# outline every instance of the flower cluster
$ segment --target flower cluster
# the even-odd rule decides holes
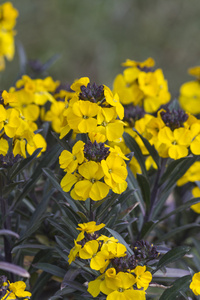
[[[105,224],[96,225],[96,222],[93,221],[88,223],[78,224],[80,228],[76,228],[81,231],[76,240],[74,241],[75,245],[71,250],[69,256],[69,265],[78,257],[81,259],[89,261],[90,268],[97,271],[100,271],[101,275],[94,280],[89,282],[88,287],[88,291],[93,297],[97,297],[101,292],[107,296],[106,300],[121,299],[134,299],[134,297],[141,300],[145,299],[145,291],[148,287],[152,279],[152,276],[150,272],[146,270],[146,266],[136,265],[132,256],[128,256],[126,247],[113,237],[108,237],[104,235],[99,235],[98,231],[103,228]]]
[[[189,153],[189,149],[194,155],[199,155],[200,151],[199,148],[200,142],[200,124],[198,119],[192,115],[186,113],[181,109],[170,109],[169,108],[158,110],[157,117],[147,114],[137,122],[140,122],[140,127],[137,131],[145,137],[153,145],[158,152],[159,156],[165,158],[169,157],[175,160],[187,156]],[[149,154],[143,143],[138,136],[138,143],[144,155]],[[127,133],[131,133],[130,129]],[[133,136],[135,133],[130,134]]]
[[[60,167],[66,172],[66,174],[61,181],[61,186],[64,191],[67,192],[71,190],[71,197],[76,200],[86,200],[88,197],[95,201],[101,200],[107,196],[110,189],[114,192],[120,194],[127,189],[127,185],[126,178],[128,174],[127,172],[125,160],[128,160],[121,151],[119,147],[115,146],[114,148],[110,147],[103,143],[93,140],[93,142],[89,140],[88,142],[78,141],[73,147],[71,152],[67,150],[63,150],[59,158]]]
[[[181,107],[186,111],[195,115],[199,114],[200,113],[200,109],[199,105],[200,101],[200,66],[196,66],[196,67],[191,68],[188,70],[189,74],[195,77],[196,79],[197,80],[187,82],[182,85],[180,89],[180,93],[179,100]]]
[[[1,44],[0,51],[0,71],[4,70],[5,68],[5,58],[12,61],[15,51],[14,37],[16,33],[14,29],[16,23],[16,19],[18,16],[18,11],[13,7],[11,2],[5,2],[4,4],[0,5],[0,46]]]
[[[108,87],[104,85],[91,84],[88,77],[83,77],[73,83],[70,88],[74,92],[73,96],[69,100],[68,94],[65,103],[66,107],[63,113],[64,119],[60,137],[63,138],[71,129],[75,133],[91,133],[101,135],[101,141],[104,142],[107,140],[112,141],[121,138],[124,130],[124,124],[122,120],[124,116],[124,110],[122,105],[117,94],[114,95]]]
[[[13,152],[14,156],[20,155],[26,158],[27,152],[31,155],[36,149],[41,148],[44,152],[46,149],[46,142],[42,135],[36,132],[38,128],[37,124],[31,118],[24,110],[20,106],[20,102],[15,92],[8,92],[5,91],[1,92],[0,105],[0,154],[4,156],[8,153],[10,147],[10,151]]]
[[[30,299],[31,295],[31,293],[27,291],[25,291],[26,288],[26,284],[22,281],[17,281],[13,283],[10,283],[4,275],[2,276],[0,276],[0,299],[5,300],[12,300],[22,298],[25,300],[26,300]]]
[[[169,102],[170,98],[170,94],[168,90],[168,86],[167,82],[164,77],[162,70],[160,69],[153,70],[152,68],[155,63],[152,58],[148,58],[145,62],[137,62],[129,59],[121,65],[127,67],[122,74],[117,75],[114,81],[114,92],[118,94],[123,105],[128,105],[132,104],[135,106],[139,105],[139,106],[144,108],[145,111],[149,113],[156,112],[160,106]]]

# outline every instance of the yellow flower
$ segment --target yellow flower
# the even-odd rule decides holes
[[[72,111],[68,116],[67,119],[69,125],[71,129],[75,130],[77,132],[86,133],[94,130],[97,126],[97,120],[95,117],[97,116],[99,108],[97,104],[89,101],[85,101],[79,100],[81,101],[77,101],[73,104]]]
[[[119,96],[119,98],[122,104],[126,105],[132,103],[135,105],[136,105],[141,101],[144,96],[143,92],[142,92],[137,83],[132,83],[130,86],[127,82],[125,78],[125,74],[124,77],[122,74],[118,74],[115,79],[113,85],[113,92],[118,94]],[[132,79],[131,77],[130,81]]]
[[[200,66],[196,66],[196,67],[189,68],[188,71],[189,74],[196,77],[198,79],[200,79]]]
[[[157,169],[158,168],[155,162],[151,156],[150,157],[149,155],[145,161],[145,165],[147,170],[149,170],[152,166],[152,168]]]
[[[89,282],[88,285],[88,290],[87,290],[93,297],[97,297],[101,291],[101,285],[104,280],[105,276],[105,274],[103,274],[101,275],[94,280]]]
[[[0,5],[0,29],[9,30],[13,29],[16,23],[16,18],[18,17],[18,13],[17,9],[14,8],[11,2],[5,2],[4,4]]]
[[[7,154],[9,147],[8,141],[3,138],[0,138],[0,155],[6,156],[5,155]]]
[[[118,242],[118,240],[110,238],[109,238],[105,240],[104,241],[104,242],[101,249],[103,251],[107,251],[109,254],[109,258],[111,259],[117,257],[121,257],[126,256],[126,251],[127,251],[126,247],[122,244]],[[101,240],[101,237],[98,239]]]
[[[28,143],[27,144],[27,151],[31,156],[35,150],[39,148],[42,148],[40,153],[37,155],[40,156],[41,154],[41,152],[45,152],[46,150],[47,144],[44,138],[41,134],[35,134],[33,137],[32,141],[32,145]]]
[[[14,138],[13,141],[13,153],[15,157],[18,154],[24,157],[25,159],[26,157],[26,143],[25,139],[18,138]]]
[[[84,155],[83,151],[85,143],[81,141],[79,141],[73,146],[72,151],[72,153],[64,149],[59,157],[59,160],[60,166],[65,172],[72,173],[75,171],[79,164],[83,163],[84,159]]]
[[[49,112],[48,110],[45,116],[44,115],[44,120],[46,121],[50,121],[53,129],[56,132],[60,134],[63,121],[63,112],[65,108],[65,103],[61,101],[56,101],[58,102],[53,102],[51,106]]]
[[[193,292],[195,295],[200,295],[200,272],[196,273],[195,273],[192,278],[192,281],[189,287],[190,287],[190,288]]]
[[[2,95],[1,95],[3,99],[3,105],[5,106],[9,105],[13,103],[16,103],[17,100],[13,94],[14,93],[8,93],[5,89],[2,93]]]
[[[177,182],[177,185],[180,186],[186,184],[187,182],[191,182],[200,181],[200,161],[199,163],[198,161],[194,163],[186,172]]]
[[[120,287],[119,288],[118,290],[113,292],[107,296],[106,300],[132,300],[130,299],[144,300],[146,299],[144,291],[136,290],[129,288],[131,289],[124,289]]]
[[[78,224],[79,228],[77,228],[77,230],[84,231],[84,232],[92,234],[93,233],[100,230],[101,229],[106,225],[102,223],[98,225],[97,226],[95,221],[92,221],[87,223],[82,223]]]
[[[192,191],[192,195],[195,197],[200,197],[200,188],[197,186],[193,188]],[[191,206],[191,209],[197,213],[199,213],[200,215],[200,202],[198,203],[197,203]]]
[[[108,87],[104,86],[104,92],[105,98],[107,103],[116,108],[116,112],[120,119],[122,120],[124,116],[124,109],[122,105],[119,101],[119,96],[117,94],[113,95],[113,94]]]
[[[155,70],[157,71],[145,73],[147,72],[140,72],[138,79],[140,88],[143,92],[145,94],[144,101],[144,107],[145,111],[150,113],[154,112],[159,109],[160,106],[169,102],[171,96],[169,92],[168,91],[168,86],[167,82],[164,77],[163,73],[161,69],[160,69]]]
[[[17,130],[17,126],[18,128],[20,124],[20,120],[19,113],[16,109],[11,109],[11,108],[6,110],[3,106],[4,105],[0,105],[0,130],[4,129],[5,132],[7,136],[11,138],[14,137],[15,134]]]
[[[138,266],[132,271],[136,276],[136,280],[137,288],[140,289],[140,288],[144,288],[145,291],[148,287],[150,282],[151,282],[152,278],[152,274],[148,271],[146,271],[146,266]]]
[[[79,93],[81,91],[80,88],[82,86],[87,86],[87,85],[90,81],[91,80],[87,77],[83,77],[77,80],[75,80],[75,81],[70,87],[72,90]]]
[[[126,62],[122,63],[122,66],[129,67],[138,67],[142,68],[147,67],[149,68],[154,66],[155,64],[155,63],[154,59],[150,57],[151,58],[147,58],[144,62],[139,62],[128,59],[127,58]]]
[[[109,253],[106,251],[102,251],[102,250],[98,252],[97,251],[96,255],[93,256],[90,263],[90,268],[96,270],[100,270],[101,273],[103,273],[109,264],[110,262],[110,258],[109,260],[110,256]]]
[[[191,142],[191,134],[189,130],[181,127],[176,129],[173,131],[168,127],[166,126],[159,131],[158,136],[158,140],[161,144],[157,149],[157,150],[162,157],[166,157],[168,156],[175,160],[184,157],[188,155],[188,148]],[[161,151],[164,147],[167,152],[167,156],[164,156],[162,152]]]
[[[79,254],[80,258],[85,259],[89,259],[91,258],[97,253],[99,246],[98,242],[95,240],[90,241],[86,242],[84,246],[79,250]]]
[[[61,187],[64,190],[62,191],[69,192],[72,187],[78,180],[78,176],[77,176],[73,174],[66,174],[62,179],[60,183]]]
[[[15,50],[14,39],[14,32],[10,31],[4,31],[0,30],[0,46],[1,44],[0,53],[0,71],[4,70],[5,68],[5,60],[4,58],[5,56],[8,61],[12,60],[14,55]]]
[[[105,176],[104,177],[105,182],[112,188],[115,188],[116,185],[124,183],[128,174],[124,161],[121,157],[117,156],[116,156],[111,153],[106,159],[101,161],[102,168]]]
[[[17,281],[13,283],[9,283],[9,285],[7,293],[3,298],[0,299],[4,300],[2,299],[11,300],[21,298],[23,298],[25,300],[31,299],[30,298],[32,294],[30,292],[26,291],[25,292],[26,284],[22,281]]]
[[[185,83],[181,86],[180,91],[179,101],[182,108],[186,111],[195,115],[200,113],[200,104],[199,106],[200,100],[200,85],[199,81],[191,81]]]
[[[107,275],[106,279],[106,284],[108,288],[114,290],[110,293],[109,293],[106,299],[109,300],[114,300],[118,299],[118,300],[122,299],[126,300],[130,299],[134,299],[135,295],[137,298],[135,299],[145,299],[145,292],[143,291],[135,291],[132,287],[134,283],[135,285],[135,278],[132,274],[123,272],[119,272],[113,279],[111,276],[111,280],[109,279]]]
[[[69,258],[68,263],[71,264],[73,260],[74,261],[78,255],[80,250],[82,247],[81,245],[77,243],[79,240],[74,240],[74,242],[75,246],[71,249],[69,254],[68,257]]]
[[[102,199],[106,197],[109,191],[109,186],[103,182],[99,181],[104,175],[100,164],[97,163],[92,161],[89,161],[79,166],[78,170],[79,174],[83,176],[83,180],[78,181],[74,186],[74,190],[77,195],[81,197],[81,200],[85,200],[90,197],[92,200],[97,201]]]

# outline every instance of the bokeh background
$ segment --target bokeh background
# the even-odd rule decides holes
[[[49,74],[55,79],[70,83],[75,79],[84,76],[89,76],[92,82],[103,83],[112,88],[112,83],[115,76],[123,70],[121,65],[127,58],[135,60],[142,61],[151,56],[155,59],[157,68],[162,68],[169,84],[169,89],[174,97],[178,95],[180,85],[191,78],[187,73],[188,68],[200,64],[200,0],[148,0],[65,0],[12,0],[13,5],[19,10],[19,15],[16,28],[17,32],[16,43],[23,45],[28,59],[38,59],[44,63],[54,55],[60,54],[60,58],[49,68]],[[13,84],[19,72],[19,59],[17,49],[14,61],[6,63],[6,70],[1,74],[0,83],[6,89]]]

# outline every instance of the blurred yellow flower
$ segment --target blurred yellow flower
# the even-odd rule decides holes
[[[190,288],[193,292],[195,295],[200,295],[200,272],[196,273],[195,273],[192,278],[192,281],[189,287],[190,287]]]

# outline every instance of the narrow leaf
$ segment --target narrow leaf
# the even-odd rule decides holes
[[[183,232],[183,231],[191,228],[200,227],[200,224],[192,223],[188,224],[187,224],[174,229],[169,231],[169,232],[161,237],[157,240],[158,243],[162,241],[167,240],[168,242],[169,238],[170,238],[175,235],[176,235],[181,232]]]
[[[46,263],[37,263],[32,266],[38,269],[40,269],[55,276],[57,276],[63,278],[65,276],[66,272],[65,270],[59,267],[52,264]]]
[[[189,285],[191,281],[191,276],[189,275],[187,275],[183,277],[176,280],[171,288],[169,288],[163,292],[163,293],[160,298],[160,300],[169,300],[176,299],[176,295],[177,297],[181,291],[187,291],[189,289]]]
[[[156,150],[154,146],[150,144],[148,140],[141,135],[134,127],[133,130],[134,131],[135,131],[141,139],[143,142],[145,146],[149,152],[149,153],[155,162],[159,169],[159,162],[160,158],[157,151]]]
[[[0,235],[6,235],[4,236],[9,235],[13,236],[18,239],[19,239],[19,235],[17,233],[7,229],[1,229],[0,231]]]
[[[36,149],[33,154],[29,157],[24,159],[20,162],[18,166],[13,172],[11,175],[11,179],[12,179],[18,174],[22,172],[37,156],[41,151],[43,149],[41,148],[37,149]]]
[[[45,175],[49,178],[52,184],[64,197],[66,201],[70,204],[73,209],[73,210],[77,212],[78,210],[77,206],[73,200],[71,199],[70,199],[69,195],[65,192],[63,190],[55,177],[53,172],[47,168],[43,168],[43,171]]]
[[[0,262],[0,269],[5,271],[13,273],[23,277],[29,278],[30,276],[30,274],[23,268],[19,266],[15,265],[11,263],[4,262]]]
[[[150,186],[149,182],[145,176],[141,174],[137,174],[137,180],[139,184],[141,190],[142,196],[143,194],[143,199],[146,205],[146,209],[148,212],[150,205]]]
[[[155,272],[168,264],[173,262],[179,259],[184,256],[184,255],[190,251],[190,247],[184,246],[180,246],[175,248],[169,251],[160,259],[158,263],[157,268],[153,273],[155,273]]]
[[[124,132],[123,137],[127,146],[130,150],[134,152],[134,155],[141,167],[143,173],[146,177],[148,176],[147,173],[144,161],[144,157],[141,150],[139,146],[133,137],[128,134],[129,133]]]

